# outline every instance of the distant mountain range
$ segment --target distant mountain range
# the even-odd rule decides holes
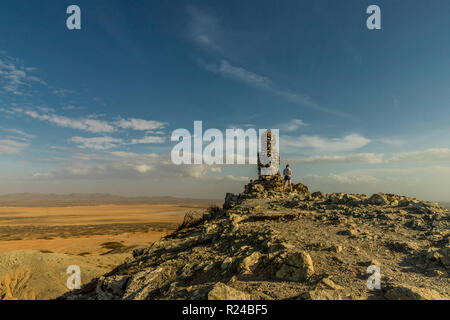
[[[130,197],[107,194],[99,193],[84,194],[80,193],[64,194],[52,194],[30,193],[13,193],[15,194],[0,195],[0,206],[57,206],[81,206],[94,205],[117,204],[123,205],[140,204],[197,204],[203,205],[216,204],[223,202],[222,200],[214,199],[204,199],[180,198],[168,196],[154,197]]]

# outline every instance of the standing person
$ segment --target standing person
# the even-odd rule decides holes
[[[286,188],[286,183],[288,183],[291,192],[293,191],[292,184],[292,169],[291,169],[289,164],[288,163],[283,171],[284,179],[283,190],[287,189]]]

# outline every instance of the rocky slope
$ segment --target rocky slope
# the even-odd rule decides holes
[[[180,230],[145,249],[136,250],[131,258],[117,268],[76,291],[64,295],[59,299],[450,299],[449,266],[450,234],[449,211],[435,203],[389,194],[376,194],[369,196],[358,194],[334,194],[310,193],[307,187],[301,184],[295,185],[294,192],[283,192],[281,177],[275,177],[268,179],[251,181],[240,195],[227,194],[223,208],[213,208],[200,217],[191,216]],[[367,286],[367,268],[371,265],[379,266],[381,271],[381,290],[370,290]]]
[[[66,272],[69,265],[76,265],[80,267],[82,271],[81,278],[82,283],[86,283],[95,278],[97,278],[117,265],[130,255],[130,253],[125,253],[111,254],[99,256],[87,256],[87,257],[35,250],[20,250],[0,253],[0,300],[42,300],[53,299],[68,291],[66,284],[69,276]]]

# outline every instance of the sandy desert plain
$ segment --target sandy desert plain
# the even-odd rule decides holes
[[[76,205],[76,201],[68,205],[49,200],[46,205],[43,201],[30,203],[24,202],[25,206],[20,206],[20,201],[0,203],[0,299],[52,299],[67,291],[66,283],[69,276],[66,272],[68,265],[78,265],[81,270],[81,284],[87,283],[93,278],[108,272],[121,263],[137,248],[147,246],[176,229],[187,211],[202,211],[215,202],[202,200],[191,200],[187,201],[170,199],[164,199],[163,203],[153,203],[145,204],[145,199],[133,204],[133,201],[119,201],[113,203],[101,204],[101,200],[89,202],[83,201],[81,205]]]

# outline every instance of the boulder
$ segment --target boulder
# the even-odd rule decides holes
[[[257,266],[260,260],[261,256],[261,255],[258,251],[254,252],[250,255],[243,259],[239,267],[242,273],[243,273],[247,274],[252,272]]]
[[[388,202],[384,196],[380,194],[374,194],[368,199],[368,203],[370,204],[377,205],[381,206],[389,204],[388,203]]]
[[[214,285],[212,289],[208,294],[208,300],[251,300],[251,296],[248,294],[228,286],[220,282],[219,282]]]
[[[300,282],[308,280],[314,273],[313,261],[308,253],[304,251],[300,251],[302,252],[293,253],[289,255],[276,273],[276,277],[283,280],[292,281],[300,281]]]
[[[228,270],[233,265],[234,261],[234,259],[230,257],[226,257],[228,258],[224,259],[221,265],[221,269],[224,270]]]
[[[298,193],[302,195],[305,195],[310,194],[307,186],[301,183],[299,183],[294,185],[293,186],[293,190]]]

